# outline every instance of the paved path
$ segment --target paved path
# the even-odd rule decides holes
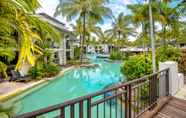
[[[181,99],[186,100],[186,85],[184,85],[184,87],[178,91],[176,95],[174,96],[177,98]]]
[[[4,83],[0,83],[0,96],[6,94],[7,94],[11,92],[16,90],[17,89],[26,87],[33,84],[33,82],[26,83],[12,82],[2,82]]]
[[[179,99],[174,97],[172,97],[172,99],[157,113],[158,114],[153,117],[154,118],[186,118],[186,100]]]

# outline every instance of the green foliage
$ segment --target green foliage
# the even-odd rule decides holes
[[[59,73],[60,69],[61,68],[57,65],[53,63],[51,64],[50,64],[46,66],[45,67],[44,72],[46,77],[49,77],[54,76]]]
[[[182,49],[181,52],[181,58],[178,64],[179,70],[179,72],[184,73],[182,74],[186,75],[186,50],[184,49]]]
[[[50,77],[54,76],[59,73],[60,69],[60,67],[56,64],[52,62],[53,60],[52,56],[52,52],[48,50],[44,50],[43,55],[41,55],[38,59],[36,63],[36,65],[31,68],[30,67],[29,74],[30,76],[35,79],[35,78],[37,79],[41,79],[45,77]]]
[[[46,22],[41,19],[36,13],[35,15],[35,10],[40,6],[38,0],[1,0],[0,3],[1,7],[0,8],[0,41],[5,40],[11,42],[16,42],[13,44],[17,44],[17,46],[13,48],[11,47],[12,53],[15,49],[18,49],[19,53],[18,63],[17,61],[16,69],[20,69],[22,65],[25,61],[29,62],[32,65],[34,65],[36,60],[36,55],[38,55],[42,54],[42,49],[39,47],[38,42],[42,42],[46,37],[47,36],[54,37],[51,39],[59,39],[60,36],[58,32]],[[10,45],[6,45],[8,46],[2,49],[5,49],[5,52],[7,47],[10,47]],[[6,42],[5,41],[4,45],[8,43]],[[1,45],[0,47],[0,52],[1,50]]]
[[[42,74],[43,70],[44,69],[37,67],[39,66],[35,66],[30,68],[28,73],[29,75],[30,76],[34,79],[41,79],[43,76],[43,72]]]
[[[10,104],[6,104],[6,105],[2,103],[0,103],[0,118],[12,118],[15,114],[16,112],[16,108],[18,108],[14,105]]]
[[[127,60],[124,63],[123,67],[121,69],[122,73],[126,76],[127,76],[127,80],[132,80],[143,76],[148,74],[152,73],[152,59],[150,55],[146,55],[142,54],[144,55],[138,55],[132,56]],[[175,47],[168,45],[166,46],[164,46],[157,48],[156,52],[157,66],[159,62],[170,61],[175,61],[179,62],[181,55],[181,53],[179,49]]]
[[[142,55],[134,55],[136,56],[132,56],[127,60],[125,61],[123,67],[121,69],[122,73],[126,76],[128,81],[131,80],[136,79],[145,75],[152,73],[152,64],[151,57],[149,54],[148,56]]]
[[[157,48],[156,52],[156,56],[157,62],[171,61],[175,61],[179,62],[181,56],[181,52],[180,49],[177,48],[169,45],[165,46],[164,46]]]
[[[74,50],[74,59],[76,60],[80,59],[80,56],[81,52],[80,47],[75,47]]]
[[[51,77],[57,75],[60,71],[60,67],[57,65],[53,63],[48,63],[50,64],[46,65],[39,64],[31,68],[30,67],[29,74],[33,79],[41,79],[47,77]]]
[[[110,53],[110,57],[108,57],[112,60],[122,60],[122,53],[120,51],[116,50],[115,50]]]

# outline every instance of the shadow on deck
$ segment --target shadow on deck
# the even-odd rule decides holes
[[[186,100],[179,99],[174,97],[169,97],[165,98],[162,98],[162,99],[158,101],[157,106],[153,109],[149,111],[146,112],[139,117],[142,118],[186,118]]]

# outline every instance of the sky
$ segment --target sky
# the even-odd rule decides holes
[[[130,14],[130,12],[127,8],[126,6],[129,4],[139,3],[140,2],[145,1],[143,0],[110,0],[109,4],[107,5],[106,6],[110,8],[112,11],[114,16],[117,17],[119,13],[123,12],[125,14],[123,15]],[[42,7],[36,12],[40,13],[43,12],[53,17],[53,15],[58,4],[59,4],[59,0],[39,0],[40,3]],[[75,24],[75,20],[73,21],[68,21],[64,18],[62,16],[59,16],[55,18],[57,19],[65,24],[67,29],[72,31],[71,24]],[[104,23],[103,24],[99,24],[103,30],[105,30],[111,28],[112,22],[112,20],[110,19],[104,19]],[[129,36],[129,40],[133,41],[136,39],[136,35],[135,37],[131,36]],[[173,2],[171,5],[171,6],[175,6],[180,0],[177,0],[177,2]],[[141,28],[137,28],[136,30],[139,34],[141,32]]]
[[[107,5],[112,11],[114,15],[115,16],[116,16],[120,13],[123,12],[125,14],[129,14],[130,12],[126,7],[126,5],[133,3],[135,3],[141,0],[111,0],[109,4]],[[39,9],[38,10],[39,14],[40,12],[44,12],[51,16],[53,16],[53,15],[55,11],[55,9],[59,2],[57,1],[59,0],[39,0],[40,3],[42,7]],[[104,24],[101,24],[102,29],[106,30],[107,29],[111,28],[112,21],[108,19],[104,19]],[[75,21],[71,21],[71,22],[65,20],[65,18],[63,18],[60,16],[59,16],[55,18],[66,24],[66,25],[70,30],[70,24],[75,23]]]
[[[132,4],[137,3],[143,0],[110,0],[109,4],[107,4],[107,8],[108,6],[112,11],[113,14],[116,18],[119,14],[119,13],[123,12],[125,15],[130,13],[130,12],[127,8],[126,6],[129,4]],[[40,3],[42,7],[36,12],[40,13],[43,12],[53,17],[53,15],[55,11],[57,4],[58,6],[59,0],[39,0]],[[67,29],[72,31],[71,24],[75,24],[75,20],[73,21],[68,21],[64,18],[62,16],[59,16],[55,18],[57,19],[65,24]],[[111,28],[112,24],[112,20],[110,19],[104,19],[104,23],[103,24],[99,24],[103,30],[106,30]],[[129,40],[134,41],[136,38],[137,37],[129,36]],[[140,32],[140,29],[137,29],[137,32]]]

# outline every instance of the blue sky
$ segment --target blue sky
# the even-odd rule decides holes
[[[137,1],[141,1],[139,0],[111,0],[109,4],[107,5],[112,11],[115,16],[116,16],[121,12],[125,13],[123,14],[127,14],[131,11],[127,10],[126,5],[128,4],[135,3]],[[55,11],[55,9],[58,3],[59,3],[58,0],[39,0],[42,7],[42,8],[39,9],[38,12],[44,12],[51,16],[53,16],[53,15]],[[104,22],[104,24],[102,24],[102,28],[105,29],[107,29],[111,27],[112,21],[107,19],[105,19]],[[73,22],[75,21],[70,22],[65,20],[65,18],[63,18],[59,16],[59,17],[56,18],[67,25],[68,28],[69,24],[75,23]]]
[[[117,17],[119,13],[123,12],[124,14],[128,14],[131,12],[127,9],[126,5],[131,4],[138,3],[146,0],[110,0],[110,2],[107,6],[112,10],[113,14],[113,15]],[[57,5],[58,5],[59,1],[60,0],[39,0],[42,7],[37,11],[40,12],[44,12],[51,16],[53,16],[54,13]],[[112,22],[112,21],[108,19],[104,19],[104,24],[100,24],[101,28],[104,30],[111,28]],[[66,21],[66,19],[60,16],[59,16],[55,19],[57,19],[66,24],[66,27],[70,30],[72,30],[70,26],[70,24],[75,24],[75,21],[70,21],[72,22]],[[171,5],[171,6],[175,6],[180,0],[177,0],[177,2],[173,2]],[[130,36],[129,39],[131,40],[135,40],[136,38],[137,37]],[[136,30],[137,32],[141,32],[141,28],[137,28]]]

